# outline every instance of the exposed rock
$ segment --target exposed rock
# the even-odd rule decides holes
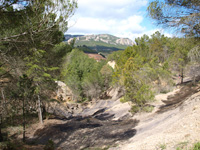
[[[51,114],[55,115],[57,118],[64,119],[68,119],[74,116],[76,116],[82,112],[86,107],[86,106],[79,104],[74,103],[70,103],[64,102],[66,103],[61,102],[61,103],[54,101],[56,102],[51,102],[47,105],[46,106],[46,111]]]
[[[76,38],[76,42],[81,41],[96,41],[101,42],[99,41],[109,44],[118,45],[116,44],[130,46],[134,45],[134,42],[130,39],[126,38],[122,38],[116,37],[112,35],[106,34],[101,34],[97,35],[89,35],[81,36]],[[71,38],[67,41],[71,41],[74,39],[72,38]]]
[[[61,101],[66,101],[73,100],[73,94],[71,90],[64,82],[60,81],[54,81],[56,82],[58,86],[57,85],[56,99],[60,100]]]
[[[127,38],[121,38],[119,39],[118,40],[117,38],[116,43],[124,45],[134,45],[133,41]]]
[[[108,61],[108,63],[107,64],[113,68],[114,70],[115,68],[116,62],[114,61]]]
[[[113,119],[116,120],[117,120],[126,116],[125,118],[130,117],[131,115],[131,113],[129,111],[131,107],[128,103],[122,103],[120,102],[120,98],[123,94],[123,90],[121,88],[117,87],[118,88],[112,88],[110,89],[105,93],[108,99],[106,100],[97,100],[80,104],[74,103],[68,101],[64,102],[63,101],[61,102],[57,101],[49,103],[46,107],[46,111],[59,117],[59,118],[66,119],[73,117],[83,116],[84,117],[92,116],[95,117],[103,117],[104,119],[108,117]],[[63,82],[58,82],[60,86],[64,86]]]

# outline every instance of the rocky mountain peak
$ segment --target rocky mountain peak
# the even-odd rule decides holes
[[[134,45],[134,43],[131,39],[127,38],[120,38],[112,35],[106,34],[100,34],[96,35],[92,34],[94,35],[90,35],[80,36],[76,37],[76,42],[82,41],[83,42],[90,42],[88,41],[93,42],[91,41],[99,42],[108,43],[106,44],[120,45],[129,46]],[[71,38],[67,41],[71,41],[73,39]]]

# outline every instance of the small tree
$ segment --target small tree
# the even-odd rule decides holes
[[[18,95],[20,100],[21,98],[22,102],[22,107],[23,123],[23,142],[25,142],[26,138],[25,133],[26,135],[26,116],[28,109],[27,111],[28,102],[31,101],[35,91],[35,86],[33,84],[33,80],[29,78],[28,77],[28,76],[24,74],[24,75],[20,77],[18,85]]]
[[[26,74],[28,79],[32,79],[33,85],[37,87],[34,94],[36,94],[38,99],[39,112],[41,112],[40,105],[40,97],[43,93],[44,87],[49,87],[52,77],[53,72],[58,69],[60,62],[52,63],[52,60],[57,59],[61,59],[61,55],[67,54],[64,51],[56,52],[52,50],[56,44],[60,43],[63,39],[63,32],[66,32],[67,28],[67,23],[69,19],[74,13],[75,9],[77,8],[77,4],[76,0],[62,1],[64,0],[14,0],[12,1],[8,0],[4,0],[0,2],[0,22],[1,26],[0,31],[0,80],[2,80],[6,77],[13,81],[21,80],[22,74]],[[28,86],[24,88],[29,95],[31,91],[27,90]],[[15,88],[16,82],[11,82]],[[19,87],[23,89],[23,86]],[[39,115],[41,120],[41,115]]]
[[[125,90],[124,100],[133,102],[133,108],[134,112],[140,110],[148,102],[154,99],[154,93],[151,87],[154,83],[156,81],[160,82],[162,80],[170,77],[170,73],[168,70],[168,65],[167,60],[168,62],[169,56],[164,54],[169,52],[165,51],[164,47],[168,39],[162,35],[158,32],[157,32],[151,36],[151,38],[145,35],[143,37],[135,39],[137,44],[124,50],[119,59],[116,60],[117,64],[114,73],[114,81],[121,84]]]

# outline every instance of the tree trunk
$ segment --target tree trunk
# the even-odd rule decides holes
[[[3,137],[1,129],[2,128],[3,120],[3,106],[5,110],[5,104],[6,106],[5,102],[5,98],[4,93],[2,88],[1,87],[1,91],[3,102],[1,102],[2,108],[1,112],[2,110],[0,117],[0,142],[4,141],[3,140]]]
[[[26,132],[26,120],[25,116],[26,118],[25,113],[25,99],[23,99],[23,142],[25,142],[26,138],[25,136]]]
[[[43,124],[42,113],[41,106],[41,102],[39,94],[38,95],[38,116],[40,124]]]
[[[7,104],[6,99],[4,94],[4,90],[5,89],[1,88],[1,91],[3,102],[2,106],[4,107],[4,111],[7,116],[7,111],[8,113],[7,108],[6,102]]]
[[[181,70],[181,85],[183,82],[183,77],[184,79],[183,72],[183,67]]]
[[[3,137],[1,129],[2,123],[2,116],[0,114],[0,142],[4,141],[3,140]]]
[[[194,84],[192,85],[196,85],[196,76],[194,76],[193,79],[192,83]]]

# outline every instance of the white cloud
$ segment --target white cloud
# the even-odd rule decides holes
[[[78,33],[95,34],[106,33],[115,35],[118,34],[122,34],[125,32],[130,32],[139,33],[144,31],[146,29],[138,24],[140,24],[142,22],[143,18],[142,16],[138,16],[134,15],[135,16],[130,16],[129,18],[120,20],[116,19],[102,19],[86,17],[83,17],[77,20],[77,22],[68,30],[71,32]]]
[[[69,23],[69,27],[70,27],[67,33],[72,34],[101,34],[105,33],[110,34],[121,37],[127,37],[133,40],[137,37],[146,34],[148,35],[153,33],[152,31],[148,31],[149,29],[147,31],[147,25],[142,26],[142,22],[144,22],[144,20],[145,16],[144,16],[148,2],[148,0],[92,0],[79,0],[78,3],[78,8],[75,14],[72,19]]]
[[[141,1],[135,0],[79,0],[78,3],[77,17],[78,16],[83,16],[101,18],[105,19],[106,18],[116,18],[120,19],[121,18],[125,18],[138,12],[138,11],[141,7],[146,6],[148,1],[146,0],[139,0]]]

